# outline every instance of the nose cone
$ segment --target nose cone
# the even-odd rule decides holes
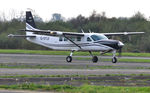
[[[121,41],[118,41],[118,45],[121,49],[124,45]]]

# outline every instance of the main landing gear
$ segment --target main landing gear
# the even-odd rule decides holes
[[[74,51],[75,50],[71,51],[70,55],[66,57],[66,61],[69,63],[72,62],[72,56]],[[90,50],[89,52],[92,57],[92,59],[93,63],[97,63],[98,61],[98,57],[97,56],[93,56],[92,52]]]
[[[72,57],[74,50],[69,54],[71,55],[66,57],[66,61],[69,63],[72,62]]]
[[[98,57],[97,56],[93,56],[92,52],[90,50],[89,52],[92,57],[92,59],[93,63],[97,63],[98,59]]]

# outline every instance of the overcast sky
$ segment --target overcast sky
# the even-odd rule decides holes
[[[37,14],[45,20],[49,20],[51,18],[51,14],[55,13],[59,13],[63,15],[62,16],[66,18],[70,18],[78,16],[80,14],[87,17],[91,14],[93,10],[97,11],[97,13],[106,12],[106,16],[109,17],[130,17],[134,15],[135,13],[139,11],[145,15],[145,17],[149,18],[150,14],[150,0],[1,0],[0,10],[1,14],[4,11],[7,16],[12,10],[19,11],[26,11],[28,7],[29,8],[34,9]]]

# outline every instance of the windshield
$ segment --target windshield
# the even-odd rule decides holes
[[[91,38],[95,41],[101,40],[104,39],[109,39],[104,35],[91,35]]]

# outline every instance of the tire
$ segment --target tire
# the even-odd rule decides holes
[[[72,57],[71,56],[67,56],[66,59],[66,60],[68,63],[72,62]]]
[[[94,62],[92,63],[97,63],[98,59],[98,57],[97,56],[93,56],[92,61]]]
[[[117,58],[115,57],[112,58],[112,63],[116,63],[117,62]]]

